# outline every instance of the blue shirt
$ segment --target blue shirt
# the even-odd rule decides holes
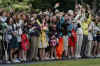
[[[69,24],[67,28],[68,34],[68,36],[71,36],[71,32],[73,28],[73,25],[71,24]]]

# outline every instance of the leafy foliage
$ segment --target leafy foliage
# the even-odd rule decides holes
[[[39,9],[52,8],[56,2],[60,2],[60,6],[59,9],[62,10],[74,9],[75,2],[76,0],[0,0],[0,7],[7,7],[5,8],[14,7],[16,9],[17,8],[22,9],[24,9],[22,8],[27,9],[31,7],[35,9]],[[93,0],[83,0],[83,1],[92,5]],[[99,1],[98,3],[98,1],[100,0],[96,0],[97,2],[97,7],[98,6],[100,6],[100,5],[98,5],[98,4],[99,2],[100,3]],[[77,0],[80,4],[82,0]]]

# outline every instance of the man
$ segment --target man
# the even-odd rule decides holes
[[[88,46],[88,57],[89,57],[93,56],[91,55],[92,49],[92,44],[93,38],[93,34],[94,22],[92,22],[89,24],[88,33],[88,41],[89,39]]]
[[[2,28],[0,24],[0,61],[2,58],[2,41],[1,43],[2,39]]]
[[[82,22],[81,26],[82,24],[83,36],[83,42],[81,52],[82,57],[87,57],[89,55],[87,54],[88,50],[87,47],[88,49],[88,30],[89,26],[88,25],[90,24],[91,20],[91,15],[87,15],[87,16],[84,21],[85,22]]]
[[[34,14],[34,19],[36,20],[32,20],[32,25],[31,23],[32,26],[30,30],[31,42],[30,52],[31,52],[29,60],[31,61],[32,60],[39,60],[38,55],[38,47],[39,43],[40,31],[40,26],[37,19],[36,14]]]

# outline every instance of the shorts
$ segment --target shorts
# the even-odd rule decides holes
[[[96,37],[93,37],[93,40],[96,41],[97,40]]]
[[[100,35],[97,35],[96,40],[97,38],[97,42],[100,42]]]
[[[45,52],[49,52],[51,49],[51,47],[49,45],[46,49],[45,47]]]
[[[17,42],[17,38],[15,37],[13,37],[10,41],[10,48],[19,48],[20,46],[19,42]]]

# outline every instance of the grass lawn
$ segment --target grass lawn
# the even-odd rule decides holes
[[[19,64],[14,66],[100,66],[100,59],[82,59],[80,60],[73,60],[59,61],[55,61],[45,62],[41,62],[33,64]]]

